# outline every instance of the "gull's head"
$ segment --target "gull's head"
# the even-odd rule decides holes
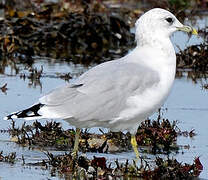
[[[136,39],[137,43],[141,43],[143,44],[147,43],[151,40],[154,41],[160,39],[169,38],[176,31],[183,31],[188,33],[197,34],[197,31],[193,28],[189,26],[186,26],[179,22],[179,21],[173,14],[166,10],[160,8],[156,8],[148,11],[141,16],[137,21],[135,25],[136,25]]]

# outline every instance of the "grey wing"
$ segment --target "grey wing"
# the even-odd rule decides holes
[[[121,61],[117,60],[104,63],[93,68],[79,77],[73,85],[69,85],[57,89],[40,99],[40,103],[46,105],[40,110],[40,114],[47,117],[47,114],[53,117],[66,119],[72,117],[81,121],[95,120],[102,121],[110,120],[116,118],[121,111],[126,107],[126,101],[128,97],[132,96],[136,92],[141,92],[148,88],[152,86],[160,80],[157,73],[149,68],[138,64],[132,63],[126,63],[125,61]]]

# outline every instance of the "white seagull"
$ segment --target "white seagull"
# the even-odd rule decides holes
[[[76,127],[76,135],[74,148],[73,152],[77,155],[80,130],[80,128],[101,127],[109,128],[113,131],[121,131],[126,130],[131,133],[131,142],[137,158],[139,158],[139,154],[135,136],[137,129],[141,122],[150,116],[162,106],[170,91],[174,81],[176,66],[176,56],[174,48],[170,40],[170,36],[176,31],[183,31],[188,33],[197,34],[196,30],[189,26],[183,26],[173,14],[166,10],[158,8],[150,10],[142,15],[136,22],[136,39],[137,45],[135,49],[125,56],[119,59],[103,63],[92,68],[77,78],[73,84],[69,84],[56,89],[39,99],[39,102],[27,109],[9,115],[3,119],[21,118],[28,119],[55,118],[59,118],[63,119]]]

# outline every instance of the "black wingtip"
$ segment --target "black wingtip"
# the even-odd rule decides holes
[[[39,103],[40,104],[36,104],[29,108],[15,113],[13,113],[5,117],[4,116],[4,120],[10,120],[20,118],[28,118],[35,117],[39,117],[42,115],[38,114],[39,109],[44,106],[43,104]]]
[[[12,120],[11,116],[13,116],[11,115],[13,114],[9,115],[3,118],[3,120]]]

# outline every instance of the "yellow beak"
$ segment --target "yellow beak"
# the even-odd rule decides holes
[[[178,30],[181,31],[193,34],[194,35],[198,35],[198,33],[196,29],[192,27],[188,26],[183,26],[181,27],[177,27]]]

